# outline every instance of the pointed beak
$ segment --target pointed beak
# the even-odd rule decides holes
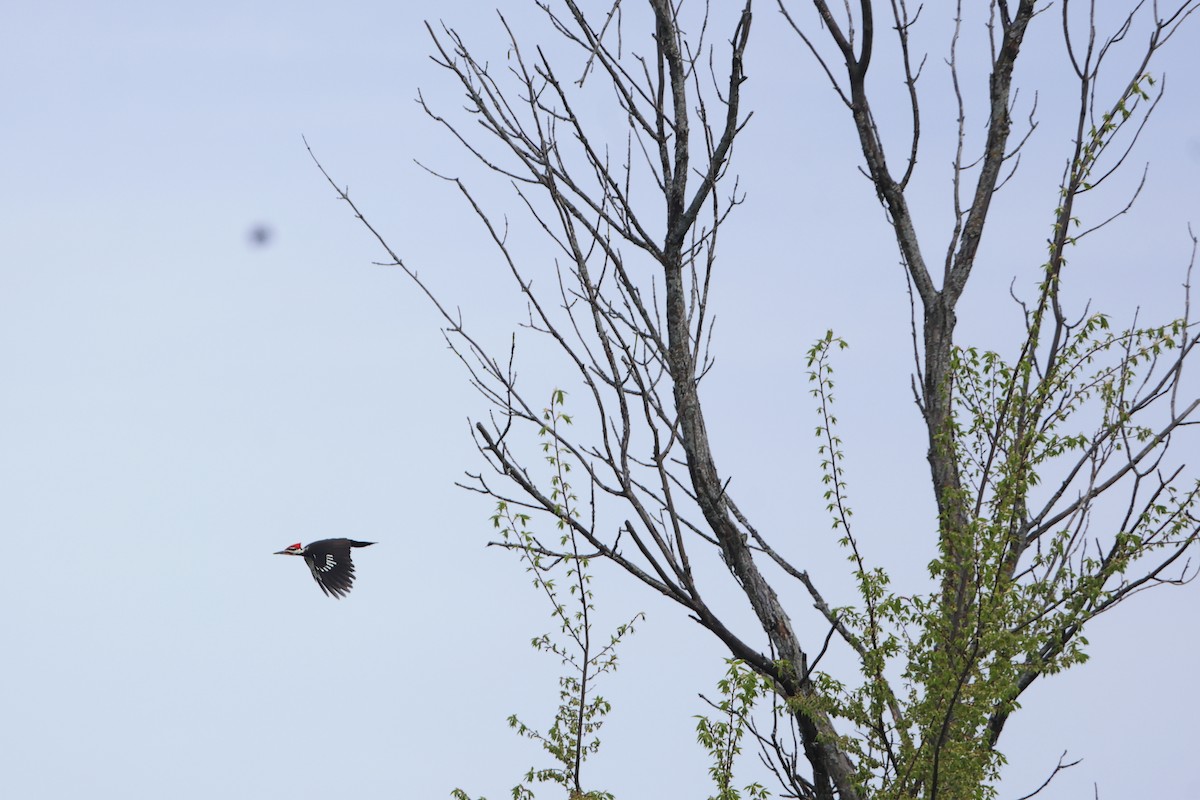
[[[285,550],[281,550],[283,551],[277,551],[273,554],[292,554],[293,551]]]

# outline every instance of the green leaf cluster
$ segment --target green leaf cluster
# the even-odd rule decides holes
[[[578,500],[570,484],[571,462],[561,444],[558,427],[573,424],[570,416],[563,411],[567,393],[556,389],[543,415],[541,450],[550,469],[550,495],[555,502],[551,516],[559,533],[557,547],[546,547],[533,531],[533,514],[515,510],[508,501],[499,500],[491,524],[500,531],[503,543],[520,556],[535,587],[546,597],[558,629],[532,638],[533,648],[557,656],[564,669],[558,680],[558,708],[550,726],[544,731],[525,722],[515,713],[508,718],[508,725],[521,736],[537,742],[550,757],[551,766],[529,768],[512,792],[513,800],[529,800],[535,796],[531,785],[549,783],[564,787],[572,800],[611,800],[611,793],[583,790],[582,767],[601,747],[599,732],[613,706],[595,690],[598,678],[618,668],[617,646],[635,631],[635,625],[645,617],[639,613],[597,642],[593,618],[595,610],[590,561],[574,528],[568,521],[579,517]],[[466,794],[456,788],[453,796],[458,800],[470,800]]]

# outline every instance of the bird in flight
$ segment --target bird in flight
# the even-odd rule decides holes
[[[355,577],[355,568],[351,558],[351,548],[360,548],[375,544],[370,542],[357,541],[345,538],[336,538],[312,542],[306,547],[298,542],[274,554],[302,556],[310,570],[316,582],[327,596],[338,598],[345,596],[351,590]]]

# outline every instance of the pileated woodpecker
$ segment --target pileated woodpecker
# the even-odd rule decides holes
[[[296,543],[274,554],[302,556],[319,586],[327,596],[341,598],[351,590],[355,577],[355,570],[351,557],[351,548],[365,547],[375,543],[351,540],[346,538],[337,538],[312,542],[306,547],[300,543]]]

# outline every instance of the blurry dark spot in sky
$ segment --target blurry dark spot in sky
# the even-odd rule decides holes
[[[265,224],[256,224],[250,228],[247,238],[252,247],[264,247],[270,244],[274,237],[274,232],[272,228]]]

